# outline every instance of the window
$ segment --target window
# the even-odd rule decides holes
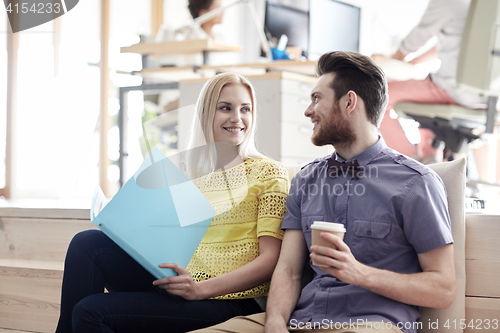
[[[17,186],[16,193],[19,198],[87,198],[91,197],[98,180],[98,135],[96,131],[99,113],[99,57],[100,1],[96,0],[79,1],[77,6],[60,18],[60,31],[54,29],[55,20],[19,33],[18,88],[16,130],[16,169],[15,182]],[[55,62],[55,52],[58,52],[59,62]],[[57,48],[57,40],[61,41]]]

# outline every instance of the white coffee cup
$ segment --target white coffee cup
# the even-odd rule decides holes
[[[318,221],[314,221],[311,226],[312,240],[312,245],[322,246],[331,248],[336,249],[334,244],[322,238],[320,235],[321,232],[328,232],[333,234],[343,239],[346,230],[343,224],[330,222]],[[313,260],[313,264],[320,267],[329,267],[325,265],[316,264]]]

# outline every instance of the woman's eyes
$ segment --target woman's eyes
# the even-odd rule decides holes
[[[231,111],[231,107],[229,106],[223,106],[219,108],[221,109],[219,110],[230,111]],[[244,113],[251,112],[251,108],[245,107],[244,106],[241,110],[241,112],[246,112]]]

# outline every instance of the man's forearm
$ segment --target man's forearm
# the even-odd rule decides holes
[[[312,246],[311,258],[327,266],[323,270],[346,283],[360,286],[383,296],[404,303],[419,306],[442,308],[448,308],[455,299],[456,287],[454,263],[453,244],[444,245],[424,253],[418,254],[418,259],[422,269],[421,273],[404,274],[381,269],[365,265],[356,260],[347,245],[339,238],[334,235],[325,233],[321,236],[330,241],[336,246],[336,250],[328,247]]]
[[[450,306],[455,297],[455,284],[454,278],[449,278],[437,272],[425,272],[409,274],[403,274],[369,267],[365,282],[359,285],[369,290],[386,297],[406,304],[436,308],[446,308]]]
[[[419,260],[423,270],[421,273],[405,274],[397,273],[368,267],[364,274],[365,278],[362,286],[369,290],[403,303],[419,306],[438,308],[446,308],[450,306],[455,299],[456,289],[456,283],[454,265],[453,244],[448,244],[419,255]]]

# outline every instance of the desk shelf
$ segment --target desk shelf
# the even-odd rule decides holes
[[[201,53],[206,51],[211,52],[237,52],[241,51],[241,47],[239,46],[220,44],[208,39],[198,40],[174,41],[167,41],[158,43],[152,42],[148,42],[140,43],[125,47],[121,47],[121,53],[137,53],[142,55],[153,56],[184,55]]]

